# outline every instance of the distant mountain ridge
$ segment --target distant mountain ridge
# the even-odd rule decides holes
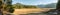
[[[56,8],[56,3],[53,3],[49,4],[45,4],[47,5],[41,4],[42,5],[37,5],[37,7],[42,8]]]

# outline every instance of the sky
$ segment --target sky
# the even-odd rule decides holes
[[[55,3],[57,3],[58,0],[12,0],[12,4],[21,3],[27,5],[33,5],[44,4]]]

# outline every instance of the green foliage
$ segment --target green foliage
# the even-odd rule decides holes
[[[22,7],[22,4],[18,3],[17,3],[12,6],[15,8],[21,9],[20,8]]]
[[[20,3],[17,3],[13,5],[13,7],[18,9],[23,8],[38,8],[36,6],[28,5],[24,5]]]
[[[13,5],[8,5],[4,8],[7,10],[11,13],[15,12],[14,11],[13,7],[11,6]]]
[[[12,9],[11,7],[9,10],[10,13],[13,13],[14,11],[13,7]]]
[[[27,5],[29,6],[24,6],[24,8],[38,8],[35,6]]]

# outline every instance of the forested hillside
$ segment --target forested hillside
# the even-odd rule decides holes
[[[38,8],[36,6],[30,5],[26,5],[19,3],[15,3],[17,4],[13,4],[13,7],[18,9],[23,8]]]

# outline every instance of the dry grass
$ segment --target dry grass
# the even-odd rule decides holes
[[[25,14],[35,12],[44,12],[49,11],[46,7],[46,9],[34,8],[24,8],[22,9],[15,9],[14,15],[15,14]]]

